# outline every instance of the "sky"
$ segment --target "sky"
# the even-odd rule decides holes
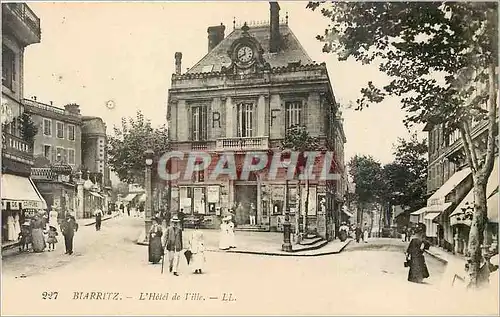
[[[81,107],[82,114],[100,116],[106,122],[108,133],[112,133],[113,125],[120,124],[122,117],[134,116],[139,108],[156,126],[166,122],[166,104],[171,75],[174,70],[174,54],[178,51],[183,53],[182,64],[183,72],[193,65],[207,53],[207,27],[223,23],[226,27],[226,36],[233,30],[233,17],[238,23],[269,20],[269,2],[219,2],[133,3],[30,3],[29,5],[41,20],[42,36],[41,43],[29,46],[25,52],[24,75],[25,83],[24,94],[27,99],[36,96],[39,101],[61,107],[68,103],[77,102]],[[346,106],[358,98],[360,89],[369,81],[382,85],[388,80],[383,73],[379,72],[376,65],[366,65],[353,61],[339,62],[334,55],[321,52],[322,45],[314,36],[323,33],[329,21],[318,12],[313,12],[305,8],[306,1],[290,2],[280,1],[281,18],[288,12],[290,27],[311,58],[318,63],[326,62],[335,95],[340,104]],[[409,133],[403,125],[404,114],[397,100],[389,99],[360,112],[347,108],[343,110],[344,128],[347,139],[345,146],[345,156],[346,162],[357,153],[371,155],[382,163],[389,163],[393,158],[393,145],[399,137],[408,137]],[[105,103],[110,100],[115,101],[115,109],[108,109]]]

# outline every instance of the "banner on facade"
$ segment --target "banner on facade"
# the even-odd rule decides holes
[[[194,213],[199,214],[205,214],[205,205],[203,189],[204,188],[199,188],[194,188],[194,194],[193,192],[194,200]]]
[[[219,186],[209,186],[207,189],[207,202],[210,203],[217,203],[219,202],[220,194],[220,190]]]
[[[186,208],[191,207],[191,198],[181,198],[180,202],[181,204],[181,208]]]

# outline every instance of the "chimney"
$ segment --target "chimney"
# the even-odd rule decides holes
[[[278,3],[276,2],[270,2],[270,41],[269,45],[271,53],[275,53],[279,51],[281,38],[280,40],[279,23],[279,13],[280,7]]]
[[[69,113],[75,114],[78,115],[80,114],[80,106],[78,104],[72,103],[73,104],[68,104],[64,106],[65,110]]]
[[[218,26],[214,26],[208,27],[207,31],[208,33],[208,52],[209,52],[223,40],[225,36],[225,27],[222,23]]]
[[[180,52],[176,52],[175,55],[175,73],[176,75],[180,75],[181,73],[181,67],[182,53]]]

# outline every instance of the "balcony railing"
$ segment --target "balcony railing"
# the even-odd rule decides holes
[[[29,7],[26,3],[7,3],[6,6],[8,6],[17,16],[19,18],[36,34],[39,36],[41,32],[40,27],[40,19],[36,15]]]
[[[57,176],[50,167],[47,167],[43,168],[32,168],[31,171],[31,178],[35,180],[56,180]]]
[[[2,132],[2,141],[3,153],[8,156],[13,157],[11,158],[16,159],[27,160],[31,162],[33,161],[33,150],[29,143],[25,141],[21,138],[14,135],[8,133]]]
[[[47,111],[67,116],[80,117],[79,115],[69,112],[64,109],[42,103],[28,99],[23,99],[23,104],[29,106]]]
[[[218,139],[216,143],[216,150],[219,151],[227,151],[225,150],[234,151],[260,150],[265,150],[269,149],[269,138],[266,136],[261,136],[259,137],[244,137],[222,138]]]

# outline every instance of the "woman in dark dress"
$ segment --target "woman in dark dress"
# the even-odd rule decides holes
[[[154,217],[152,226],[149,233],[149,238],[148,257],[150,262],[154,264],[158,263],[163,255],[163,251],[162,240],[163,230],[161,226],[161,220]]]
[[[409,268],[408,281],[418,283],[422,283],[424,279],[429,277],[429,272],[425,262],[424,253],[430,246],[429,242],[425,238],[425,225],[420,223],[414,231],[415,236],[411,240],[407,249],[406,253],[407,261],[409,261]]]

